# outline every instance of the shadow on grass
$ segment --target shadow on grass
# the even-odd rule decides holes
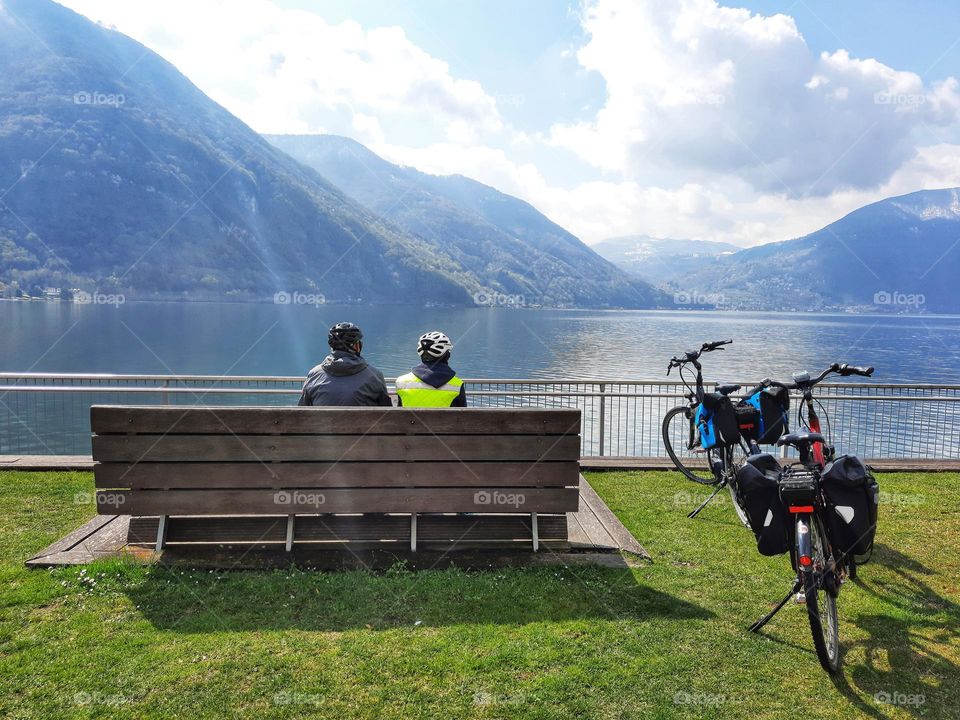
[[[471,624],[525,625],[530,623],[587,620],[696,620],[714,617],[708,610],[639,583],[629,567],[557,566],[464,571],[456,568],[417,571],[395,568],[381,574],[359,569],[343,572],[320,572],[291,569],[267,571],[210,571],[155,567],[133,582],[125,583],[124,590],[143,616],[157,628],[186,633],[265,630],[343,631],[353,629],[384,629]]]
[[[871,580],[870,566],[865,567],[857,582],[857,591],[865,591],[893,608],[893,612],[861,615],[855,619],[856,625],[868,634],[866,638],[846,646],[847,653],[856,648],[864,650],[864,663],[851,669],[849,676],[856,689],[850,687],[844,678],[834,682],[858,709],[875,717],[887,717],[894,707],[918,716],[940,716],[948,714],[948,708],[956,706],[957,698],[945,696],[960,687],[960,668],[953,659],[945,656],[940,649],[947,645],[956,645],[960,637],[960,606],[931,588],[927,579],[937,573],[918,561],[887,545],[877,544],[872,561],[893,573],[893,580]],[[863,702],[863,695],[873,698],[873,704]]]

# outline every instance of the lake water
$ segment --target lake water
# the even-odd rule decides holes
[[[49,303],[0,302],[0,371],[92,372],[161,374],[302,375],[326,355],[326,329],[336,321],[356,321],[366,334],[364,355],[389,377],[405,372],[416,362],[415,341],[422,332],[440,328],[455,340],[454,365],[463,377],[661,379],[669,356],[709,340],[734,338],[734,345],[703,360],[707,380],[787,377],[795,370],[817,370],[835,361],[875,365],[877,382],[957,383],[960,372],[960,317],[644,311],[518,310],[479,308],[362,307],[211,303],[128,303],[117,306]]]
[[[358,323],[366,333],[365,355],[389,377],[404,373],[416,362],[415,341],[424,330],[442,329],[455,339],[454,366],[466,378],[617,379],[664,379],[668,357],[708,340],[734,338],[734,345],[704,358],[706,380],[756,381],[766,376],[788,379],[795,370],[819,370],[835,361],[876,366],[876,382],[918,382],[955,384],[960,363],[960,317],[874,316],[741,313],[471,309],[396,307],[291,306],[256,304],[132,303],[117,306],[0,302],[0,372],[301,376],[325,356],[327,327],[345,319]],[[293,404],[297,395],[230,395],[81,393],[0,392],[0,454],[87,454],[90,446],[89,409],[90,403]],[[908,456],[955,457],[960,451],[960,403],[851,402],[832,408],[841,448],[871,457]],[[662,453],[658,426],[673,397],[650,395],[643,399],[608,398],[605,453],[647,455]],[[583,453],[599,453],[599,401],[595,396],[568,399],[583,410]],[[471,404],[510,404],[516,400],[476,395]],[[543,397],[526,397],[523,403],[567,403]]]

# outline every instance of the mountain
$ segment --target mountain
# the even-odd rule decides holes
[[[766,244],[721,257],[700,270],[673,281],[674,286],[686,292],[721,296],[724,307],[744,309],[837,309],[906,312],[960,312],[960,296],[955,289],[960,272],[960,188],[920,191],[867,205],[816,232],[794,240]]]
[[[403,230],[354,201],[320,175],[286,155],[203,94],[170,64],[138,43],[47,0],[0,0],[0,292],[51,286],[105,292],[122,291],[135,297],[264,298],[281,291],[320,294],[331,300],[468,304],[487,287],[443,249]],[[634,299],[611,292],[597,303]]]
[[[728,243],[694,240],[655,238],[643,235],[636,235],[607,239],[591,246],[593,250],[625,271],[653,284],[667,283],[696,271],[710,264],[720,256],[737,252],[739,247]]]
[[[649,307],[663,304],[664,296],[644,282],[631,277],[605,260],[570,233],[548,219],[529,204],[464,176],[436,176],[390,163],[352,139],[328,135],[267,136],[274,145],[320,173],[354,199],[399,228],[448,255],[483,286],[477,301],[504,304],[518,301],[546,305]]]

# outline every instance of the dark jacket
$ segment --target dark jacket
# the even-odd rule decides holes
[[[425,383],[439,389],[457,375],[446,361],[424,362],[412,369],[412,374]],[[465,385],[461,387],[459,396],[453,402],[451,407],[467,407]],[[402,406],[402,401],[398,395],[398,406]]]
[[[383,375],[380,371],[369,365],[360,355],[345,351],[333,351],[322,363],[310,371],[304,383],[301,396],[298,405],[303,406],[381,406],[388,407],[392,405]]]

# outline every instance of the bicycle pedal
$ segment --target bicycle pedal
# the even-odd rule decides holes
[[[794,603],[798,605],[805,605],[806,601],[805,592],[797,592],[794,597]]]

